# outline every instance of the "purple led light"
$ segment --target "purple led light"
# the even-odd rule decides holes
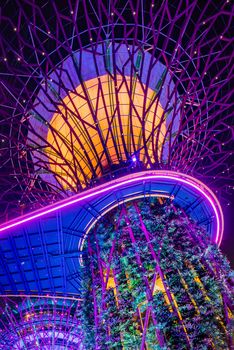
[[[8,222],[0,227],[0,232],[2,232],[33,220],[48,214],[85,200],[90,199],[116,189],[119,189],[123,186],[129,185],[139,181],[152,180],[166,180],[164,179],[173,180],[188,185],[200,193],[208,202],[211,206],[213,210],[216,221],[216,226],[215,243],[220,244],[222,240],[224,223],[222,210],[216,197],[210,189],[198,180],[187,175],[171,171],[165,171],[161,170],[159,171],[147,171],[136,174],[123,177],[93,189],[77,195],[58,203],[48,206],[48,207],[25,216]]]

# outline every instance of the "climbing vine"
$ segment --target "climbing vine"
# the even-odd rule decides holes
[[[211,243],[208,235],[204,229],[193,222],[186,214],[169,202],[151,198],[125,204],[109,213],[99,221],[91,231],[86,243],[86,256],[84,264],[85,274],[84,280],[86,284],[84,295],[83,318],[85,333],[87,337],[86,345],[88,349],[223,349],[227,349],[231,341],[230,337],[231,321],[231,285],[232,273],[228,263],[215,245]]]

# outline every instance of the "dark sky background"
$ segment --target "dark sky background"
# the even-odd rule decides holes
[[[230,206],[223,206],[224,218],[224,233],[222,242],[220,247],[222,251],[226,256],[229,260],[232,267],[234,270],[234,237],[233,233],[234,229],[234,198],[232,198],[232,202]]]

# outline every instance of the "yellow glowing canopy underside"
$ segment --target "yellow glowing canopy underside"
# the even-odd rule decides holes
[[[147,152],[147,157],[152,157],[152,153],[155,148],[156,137],[154,137],[156,128],[163,116],[163,110],[159,102],[155,97],[155,91],[148,89],[135,78],[117,76],[115,82],[108,74],[87,81],[78,86],[75,92],[71,92],[63,99],[63,103],[59,107],[59,111],[53,115],[48,131],[47,140],[51,147],[47,147],[46,152],[49,158],[51,170],[57,174],[57,179],[64,188],[74,187],[77,182],[84,186],[84,179],[90,179],[93,174],[100,177],[103,168],[107,168],[109,163],[116,164],[126,160],[126,152],[131,155],[138,151],[140,160],[144,161]],[[166,127],[165,120],[160,126],[160,134],[157,142],[158,152],[164,139]]]

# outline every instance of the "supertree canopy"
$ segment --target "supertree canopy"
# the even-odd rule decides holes
[[[133,1],[70,1],[66,4],[52,1],[40,5],[35,2],[13,1],[3,6],[1,14],[1,72],[2,117],[1,125],[2,143],[1,147],[2,159],[1,168],[4,175],[2,199],[8,207],[17,205],[21,211],[31,203],[37,202],[37,207],[90,186],[96,179],[119,169],[131,169],[132,161],[137,162],[138,169],[169,169],[192,174],[213,186],[217,184],[225,190],[230,186],[230,159],[232,155],[230,120],[232,65],[231,61],[232,37],[230,29],[231,19],[231,4],[224,0],[216,6],[214,2],[182,1],[175,2]]]
[[[97,350],[112,349],[228,349],[231,345],[232,298],[231,293],[232,273],[228,263],[217,247],[221,242],[223,233],[223,213],[215,192],[221,198],[233,189],[233,174],[231,166],[233,139],[231,124],[232,111],[233,47],[231,25],[233,10],[229,0],[216,2],[192,0],[164,1],[125,0],[89,0],[45,1],[11,0],[1,7],[0,53],[1,133],[1,175],[0,214],[3,219],[21,216],[0,226],[0,311],[0,349],[93,349]]]

